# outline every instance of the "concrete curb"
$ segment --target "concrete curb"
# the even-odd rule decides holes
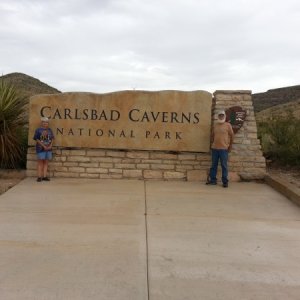
[[[300,189],[294,186],[287,181],[277,176],[267,174],[264,179],[266,183],[279,192],[285,196],[299,206],[300,206]]]

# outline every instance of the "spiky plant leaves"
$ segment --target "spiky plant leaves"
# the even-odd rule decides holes
[[[11,85],[0,80],[0,168],[14,168],[18,166],[18,164],[22,158],[24,150],[22,148],[21,144],[20,133],[23,129],[25,122],[23,113],[24,109],[25,97],[19,96],[15,88]]]

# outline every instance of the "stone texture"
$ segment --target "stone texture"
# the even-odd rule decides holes
[[[84,156],[86,155],[86,150],[83,150],[77,149],[75,150],[69,150],[69,155]]]
[[[95,162],[90,162],[86,163],[79,163],[79,167],[90,168],[95,168],[99,167],[99,163]],[[106,167],[104,166],[103,166],[100,164],[101,167]]]
[[[121,162],[121,158],[104,157],[92,157],[89,159],[93,162]]]
[[[187,171],[187,180],[190,181],[206,181],[207,177],[207,171],[201,170],[191,170]]]
[[[61,165],[68,167],[75,167],[79,165],[79,163],[77,162],[65,162]],[[50,161],[50,168],[53,164],[52,161],[51,163]]]
[[[121,158],[125,157],[125,152],[115,151],[107,151],[106,154],[107,157],[114,157]]]
[[[115,168],[126,169],[134,169],[136,168],[135,164],[130,164],[116,163],[115,166]]]
[[[138,164],[136,165],[137,169],[150,169],[150,164]]]
[[[50,126],[53,130],[55,135],[55,146],[66,147],[116,149],[153,150],[164,151],[197,151],[208,152],[211,120],[210,115],[212,100],[212,95],[204,91],[193,91],[189,92],[181,91],[121,91],[112,93],[97,94],[89,93],[68,93],[45,95],[38,95],[31,97],[29,108],[30,113],[29,136],[33,136],[35,129],[39,126],[42,115],[50,118]],[[116,152],[107,151],[107,157],[111,154],[116,155]],[[34,141],[30,138],[29,142],[32,146]]]
[[[68,167],[58,166],[56,166],[52,169],[56,172],[68,172],[69,168],[68,170]]]
[[[105,168],[112,168],[113,167],[113,163],[100,163],[100,167]]]
[[[155,169],[164,170],[171,170],[175,168],[175,166],[174,165],[166,164],[153,164],[152,163],[151,168],[155,170]]]
[[[84,173],[80,173],[80,177],[83,178],[92,178],[93,179],[100,178],[100,174],[94,174]]]
[[[177,155],[175,154],[161,153],[157,153],[153,152],[155,153],[150,153],[150,158],[153,159],[161,159],[165,160],[167,159],[171,160],[169,159],[175,159],[173,160],[177,159]]]
[[[27,169],[36,169],[37,167],[37,161],[29,160],[27,162]]]
[[[69,167],[69,170],[68,171],[72,172],[81,173],[85,172],[85,168],[81,167]]]
[[[161,171],[148,170],[144,170],[144,171],[143,175],[145,179],[162,179],[163,177],[163,172]]]
[[[130,158],[134,158],[149,159],[149,152],[127,152],[126,155],[126,157]]]
[[[29,146],[27,150],[27,153],[30,154],[36,154],[36,152],[35,147],[31,147]]]
[[[194,154],[179,154],[178,157],[179,160],[194,160],[196,159],[196,155]]]
[[[115,169],[111,168],[110,170],[109,168],[109,173],[115,173],[122,174],[123,172],[123,170],[121,169]]]
[[[126,178],[141,178],[142,176],[142,170],[123,170],[123,176]]]
[[[141,151],[133,150],[121,151],[113,149],[67,149],[54,147],[54,159],[49,165],[49,173],[56,177],[62,176],[64,177],[85,176],[83,174],[92,174],[85,177],[90,178],[134,178],[176,180],[182,181],[187,180],[206,181],[206,173],[209,169],[211,164],[211,158],[210,153],[183,152],[169,153],[161,151]],[[240,173],[243,180],[261,179],[265,171],[265,160],[262,155],[260,142],[257,138],[256,127],[256,123],[251,100],[251,93],[239,91],[231,93],[227,91],[217,91],[213,100],[213,108],[212,115],[214,120],[217,110],[237,105],[247,108],[247,114],[245,122],[239,132],[235,135],[233,149],[229,156],[229,177],[230,181],[240,180]],[[27,162],[28,176],[36,176],[36,156],[34,147],[28,147]],[[97,176],[101,174],[106,176]]]
[[[53,160],[55,161],[59,161],[63,162],[67,161],[67,157],[65,156],[58,155],[54,154],[53,156]]]
[[[103,179],[121,179],[123,178],[122,174],[100,174],[100,178]]]
[[[28,161],[32,160],[36,160],[36,154],[32,154],[28,153],[27,156],[27,160],[30,160]]]
[[[229,180],[231,182],[237,182],[241,181],[241,179],[238,173],[236,172],[229,172],[229,176],[228,174]]]
[[[55,172],[55,177],[59,177],[70,178],[75,178],[79,177],[79,175],[80,173],[64,172]]]
[[[86,172],[89,173],[97,173],[99,174],[108,173],[108,169],[104,168],[86,168]]]
[[[177,170],[175,171],[181,171],[192,170],[195,168],[191,165],[176,165],[175,169]]]
[[[69,156],[67,159],[67,161],[74,162],[89,162],[90,160],[90,158],[85,156]]]
[[[266,174],[267,173],[261,170],[253,169],[246,172],[240,172],[239,175],[243,181],[260,180],[264,179]]]
[[[148,159],[141,161],[144,163],[156,164],[160,164],[164,161],[163,160],[153,159],[149,159],[147,160]]]
[[[97,156],[95,157],[99,156],[102,157],[100,156],[105,156],[106,152],[105,150],[101,150],[97,149],[99,150],[87,150],[87,156]]]
[[[173,179],[182,179],[186,177],[185,173],[183,172],[169,171],[167,171],[163,173],[164,178],[168,180]]]

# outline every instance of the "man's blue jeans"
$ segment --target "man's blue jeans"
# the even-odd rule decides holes
[[[210,170],[210,180],[212,183],[216,183],[217,181],[216,175],[217,175],[218,164],[219,160],[220,160],[222,171],[222,182],[223,184],[227,184],[228,182],[228,169],[227,165],[228,157],[228,150],[222,149],[212,149],[212,166]]]

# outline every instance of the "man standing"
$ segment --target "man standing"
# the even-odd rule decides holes
[[[234,135],[232,127],[230,123],[226,122],[226,115],[224,110],[218,111],[218,118],[216,123],[213,128],[212,135],[212,144],[211,148],[212,154],[212,165],[210,169],[209,177],[206,184],[211,185],[217,185],[217,177],[216,179],[218,164],[219,160],[220,160],[222,171],[222,179],[223,187],[226,188],[228,187],[228,169],[227,165],[228,159],[228,154],[231,150],[233,142]]]

